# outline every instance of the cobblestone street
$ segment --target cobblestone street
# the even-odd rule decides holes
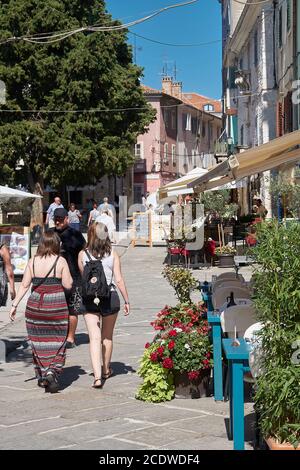
[[[215,402],[213,398],[189,399],[177,399],[161,404],[147,404],[134,398],[140,379],[136,373],[145,343],[152,338],[153,332],[149,323],[165,304],[175,304],[176,300],[170,287],[161,275],[162,265],[165,255],[165,248],[130,247],[122,256],[123,270],[128,287],[132,308],[131,316],[125,318],[121,311],[116,327],[112,365],[115,375],[106,382],[102,390],[92,389],[91,368],[88,349],[88,339],[83,318],[79,323],[76,338],[77,348],[69,350],[62,380],[62,390],[57,394],[47,394],[35,384],[31,356],[26,339],[23,306],[15,323],[1,327],[1,339],[5,338],[9,347],[17,340],[21,345],[7,357],[7,362],[1,364],[0,384],[1,394],[0,443],[1,449],[133,449],[187,449],[191,450],[214,449],[232,449],[232,442],[228,440],[226,429],[228,423],[229,403]],[[246,448],[251,449],[253,415],[251,403],[245,403],[246,423]],[[195,277],[203,279],[207,273],[207,280],[217,268],[194,271]],[[2,321],[7,314],[8,309],[1,311]],[[243,267],[243,275],[249,278],[250,273]]]

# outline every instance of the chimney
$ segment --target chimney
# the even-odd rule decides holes
[[[175,98],[181,99],[182,97],[182,82],[174,82],[172,85],[172,96],[177,97]]]
[[[166,76],[162,78],[162,89],[163,93],[170,95],[172,95],[172,78],[168,76]]]

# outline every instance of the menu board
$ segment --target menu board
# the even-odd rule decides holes
[[[13,268],[14,274],[23,275],[27,264],[29,260],[30,256],[30,234],[29,227],[7,226],[0,226],[0,245],[4,243],[9,249],[11,256],[11,261]]]
[[[152,237],[151,212],[134,212],[133,215],[133,238],[132,243],[134,247],[138,240],[147,244],[152,247]]]

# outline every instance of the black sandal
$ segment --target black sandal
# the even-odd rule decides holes
[[[102,374],[102,378],[103,380],[107,380],[108,378],[112,377],[114,373],[112,368],[110,367],[109,366],[109,370],[106,374]]]
[[[98,378],[94,380],[92,387],[98,389],[102,388],[103,385],[101,381],[101,378]],[[97,382],[100,381],[100,384],[98,385],[96,385],[96,381]]]

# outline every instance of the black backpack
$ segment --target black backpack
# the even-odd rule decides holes
[[[111,285],[108,285],[101,259],[93,260],[87,250],[84,250],[89,260],[85,265],[82,277],[82,297],[84,302],[89,304],[94,303],[98,306],[100,299],[109,297],[111,290]]]

